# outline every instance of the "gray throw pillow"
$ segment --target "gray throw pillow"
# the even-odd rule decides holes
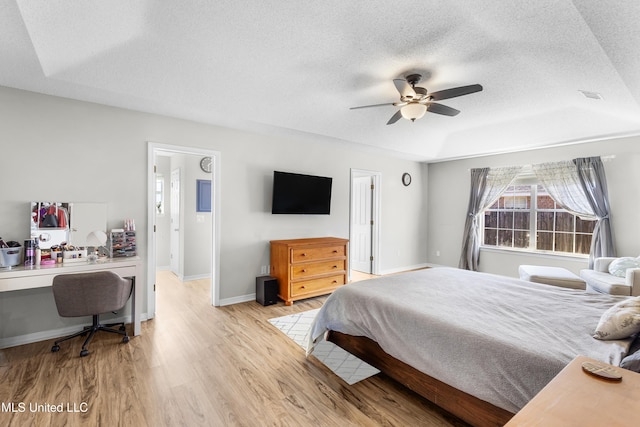
[[[620,362],[620,367],[633,371],[640,373],[640,351],[636,351],[636,352],[622,359],[621,364]]]

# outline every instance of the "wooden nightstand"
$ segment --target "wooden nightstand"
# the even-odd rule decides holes
[[[594,377],[582,370],[582,363],[586,361],[596,362],[595,360],[579,355],[568,365],[507,423],[505,427],[526,426],[562,427],[573,426],[588,427],[638,426],[640,417],[640,374],[620,368],[615,368],[623,377],[621,382],[613,382]]]

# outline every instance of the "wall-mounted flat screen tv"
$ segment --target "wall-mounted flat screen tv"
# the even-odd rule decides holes
[[[276,171],[274,171],[273,182],[272,214],[312,214],[329,215],[330,213],[332,182],[332,178]]]

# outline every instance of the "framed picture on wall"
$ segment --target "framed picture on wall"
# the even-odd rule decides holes
[[[197,182],[196,199],[197,203],[196,210],[198,212],[211,212],[211,180],[202,180],[198,179]]]

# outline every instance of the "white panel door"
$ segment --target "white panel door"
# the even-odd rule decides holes
[[[352,225],[353,237],[350,243],[351,253],[350,265],[352,269],[367,273],[371,273],[372,238],[372,188],[373,180],[371,176],[354,178],[353,183],[352,210]]]
[[[179,277],[181,277],[180,266],[180,169],[176,169],[171,172],[170,197],[171,197],[170,220],[170,270]]]

